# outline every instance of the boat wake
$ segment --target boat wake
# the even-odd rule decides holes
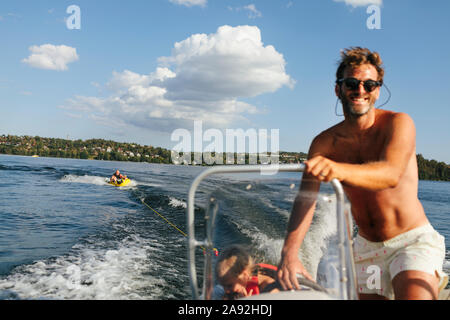
[[[173,197],[169,197],[170,200],[169,205],[175,208],[181,207],[182,208],[187,208],[187,203],[185,201],[181,200],[178,199]]]
[[[60,180],[61,182],[68,183],[80,183],[84,184],[101,185],[109,185],[108,183],[108,179],[109,178],[105,177],[86,175],[81,176],[77,175],[67,174],[69,175],[64,175]],[[135,187],[139,184],[134,180],[130,180],[132,181],[126,186],[129,187]]]
[[[64,175],[60,180],[61,182],[70,183],[81,183],[86,184],[103,185],[107,185],[107,178],[103,177],[86,175],[82,176],[81,176],[69,174],[68,175]]]
[[[117,300],[170,299],[175,297],[167,294],[163,289],[168,286],[165,280],[156,273],[152,274],[148,271],[153,269],[158,270],[164,245],[157,241],[133,235],[114,243],[114,248],[109,241],[94,241],[75,245],[68,254],[38,261],[29,265],[24,265],[16,268],[12,274],[0,281],[0,299],[59,299],[82,300]]]

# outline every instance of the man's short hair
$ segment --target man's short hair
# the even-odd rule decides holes
[[[341,59],[339,62],[339,66],[336,73],[336,81],[343,78],[346,67],[351,67],[351,68],[365,64],[369,64],[373,65],[376,69],[378,73],[378,77],[377,81],[383,81],[384,74],[384,70],[380,56],[377,52],[373,52],[366,48],[356,47],[352,47],[341,50]]]

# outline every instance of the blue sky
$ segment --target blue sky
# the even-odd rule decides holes
[[[390,0],[212,0],[92,1],[77,0],[67,1],[27,1],[17,0],[0,3],[0,134],[26,135],[78,139],[100,138],[172,148],[176,143],[170,139],[172,131],[179,128],[193,130],[195,120],[202,120],[204,128],[231,129],[279,129],[279,148],[284,151],[307,152],[312,137],[343,119],[335,114],[334,78],[340,50],[352,46],[367,47],[380,53],[385,67],[385,82],[393,94],[385,109],[409,113],[415,121],[417,133],[417,152],[428,158],[450,163],[450,40],[450,1]],[[80,29],[68,29],[66,21],[71,15],[65,11],[71,4],[80,7]],[[381,29],[369,29],[366,22],[373,15],[365,10],[372,4],[379,5]],[[378,105],[386,101],[387,93],[383,88]]]

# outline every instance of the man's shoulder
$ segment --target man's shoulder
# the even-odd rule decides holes
[[[401,124],[410,126],[414,127],[414,122],[411,116],[406,113],[402,112],[397,112],[385,110],[378,110],[378,121],[382,124],[392,125],[394,127]]]
[[[327,155],[332,148],[337,136],[341,135],[341,122],[323,131],[316,136],[314,138],[311,144],[310,153],[312,155],[316,154]]]
[[[313,142],[320,143],[330,142],[334,139],[336,135],[338,135],[342,134],[342,128],[343,122],[341,122],[325,130],[320,133],[314,138]]]
[[[411,116],[404,112],[398,112],[394,111],[377,109],[377,116],[391,119],[411,119]]]

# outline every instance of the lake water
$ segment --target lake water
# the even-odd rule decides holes
[[[188,280],[186,238],[182,233],[186,228],[186,203],[188,190],[192,180],[205,168],[141,163],[45,158],[37,158],[0,155],[0,299],[189,299],[191,293]],[[262,260],[276,264],[279,258],[287,221],[301,174],[283,173],[275,177],[262,178],[249,175],[224,175],[209,179],[200,186],[196,215],[202,216],[206,200],[211,195],[219,199],[220,208],[215,235],[216,247],[220,250],[230,243],[247,243]],[[446,238],[447,254],[443,269],[450,274],[450,182],[419,181],[419,197],[433,226]],[[306,268],[317,268],[327,238],[335,232],[335,219],[331,219],[331,209],[325,200],[319,207],[301,252]],[[129,186],[122,188],[113,187],[104,181],[118,168],[133,180]],[[333,198],[331,188],[324,186],[323,199]],[[200,233],[205,229],[200,219],[196,230]],[[197,256],[201,260],[203,255],[200,249]],[[166,219],[179,229],[174,228]]]

